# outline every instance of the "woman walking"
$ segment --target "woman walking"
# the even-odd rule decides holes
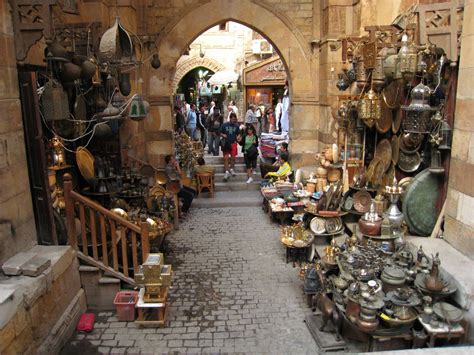
[[[244,159],[246,167],[248,180],[247,179],[247,184],[252,183],[253,181],[252,173],[255,171],[258,154],[258,140],[254,126],[250,125],[251,126],[246,127],[244,135],[237,140],[242,147],[242,151],[244,154]]]

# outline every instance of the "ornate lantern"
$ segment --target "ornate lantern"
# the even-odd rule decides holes
[[[368,76],[367,71],[364,64],[364,61],[359,59],[356,66],[356,77],[357,87],[361,90],[365,89],[364,88],[367,84],[368,80]]]
[[[385,75],[383,65],[383,58],[379,55],[375,60],[375,66],[372,73],[372,82],[374,90],[379,93],[382,89],[385,83]]]
[[[46,121],[50,121],[63,120],[69,117],[70,113],[67,93],[64,91],[62,86],[56,79],[52,79],[45,84],[43,93],[41,97],[42,111],[44,117]]]
[[[438,109],[430,106],[428,102],[430,95],[430,88],[421,82],[417,86],[412,89],[411,95],[411,101],[410,105],[401,107],[407,112],[407,116],[403,123],[405,132],[426,133],[429,123],[429,119],[433,111]]]
[[[418,54],[416,49],[413,44],[408,45],[408,36],[403,34],[402,39],[402,43],[401,48],[398,54],[400,61],[400,73],[407,75],[412,75],[416,72],[417,68],[418,58]]]
[[[363,120],[366,125],[370,128],[372,128],[377,120],[381,117],[381,103],[379,97],[371,88],[358,103],[358,114],[359,118]]]

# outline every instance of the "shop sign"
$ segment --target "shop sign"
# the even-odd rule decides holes
[[[267,83],[278,82],[278,84],[284,83],[287,78],[285,68],[281,60],[276,60],[272,62],[249,71],[245,75],[245,81],[246,85],[250,85],[253,83]]]

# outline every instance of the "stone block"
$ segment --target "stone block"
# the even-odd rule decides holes
[[[460,63],[459,64],[461,70],[468,68],[474,68],[474,63],[471,61],[474,57],[474,34],[463,34],[461,38]],[[467,80],[460,75],[460,80]]]
[[[0,101],[0,111],[4,117],[8,117],[8,119],[0,119],[0,134],[8,133],[11,132],[22,131],[22,121],[20,101],[19,99],[5,99]]]
[[[2,59],[1,65],[4,66],[15,67],[16,65],[16,56],[13,38],[13,36],[5,34],[0,33],[0,53],[2,53]]]
[[[73,248],[69,246],[51,246],[37,245],[29,251],[42,256],[47,259],[51,260],[52,270],[52,281],[54,282],[59,276],[63,275],[66,270],[73,265],[77,265],[76,254]]]
[[[474,197],[467,195],[463,193],[459,193],[458,201],[458,205],[456,219],[465,225],[469,226],[474,229],[474,221],[473,217],[474,205]],[[473,242],[474,244],[474,239]]]
[[[455,129],[453,133],[452,148],[451,153],[453,157],[464,161],[468,159],[468,155],[470,143],[471,132],[459,129]]]
[[[449,183],[449,187],[453,188],[470,196],[474,196],[474,186],[472,183],[472,176],[474,176],[474,165],[465,162],[455,158],[451,159],[451,165]]]
[[[474,99],[474,94],[472,91],[472,86],[470,80],[468,79],[474,75],[474,66],[464,68],[460,68],[458,74],[459,79],[457,88],[456,97],[457,103],[461,99],[470,99],[470,100]],[[456,104],[456,114],[457,114],[458,108]],[[470,111],[465,111],[468,113]],[[456,119],[457,121],[457,115]]]
[[[17,338],[25,329],[25,328],[30,326],[30,318],[28,312],[23,308],[19,308],[18,312],[16,314],[14,319],[13,320],[14,322],[15,334]]]
[[[19,90],[17,72],[16,67],[4,67],[0,66],[0,99],[13,99],[19,97]]]
[[[11,344],[15,337],[15,330],[13,321],[10,321],[7,325],[0,329],[0,353],[3,353],[5,349],[7,349],[10,344]]]
[[[48,268],[51,264],[51,260],[50,260],[38,255],[36,255],[36,256],[29,260],[29,261],[22,265],[21,269],[23,274],[27,276],[35,277],[37,276]]]
[[[22,271],[22,266],[28,262],[37,255],[35,254],[37,253],[27,252],[21,252],[12,257],[5,262],[2,267],[3,272],[7,275],[20,275]]]
[[[458,213],[458,207],[459,191],[456,190],[452,188],[448,188],[448,193],[446,201],[446,207],[445,214],[455,219]]]
[[[11,35],[12,37],[13,33],[13,27],[11,13],[11,8],[8,1],[1,1],[0,4],[0,32],[4,34]]]

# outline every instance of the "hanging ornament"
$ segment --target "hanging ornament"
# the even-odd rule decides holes
[[[151,66],[155,69],[157,69],[161,66],[161,62],[159,58],[159,56],[156,52],[156,54],[153,54],[151,62]]]
[[[68,98],[67,93],[63,89],[62,85],[55,79],[52,79],[46,83],[41,99],[42,109],[43,115],[46,121],[54,121],[67,119],[70,116]]]
[[[119,78],[119,88],[122,95],[127,96],[129,95],[131,91],[130,74],[131,73],[126,72],[122,72],[124,73],[120,73]]]
[[[370,128],[372,128],[377,120],[381,117],[381,105],[380,100],[377,94],[371,89],[370,89],[358,103],[358,117]]]
[[[130,36],[121,23],[119,17],[116,17],[114,25],[105,32],[100,40],[99,49],[99,54],[100,58],[103,62],[107,62],[113,65],[125,65],[133,62],[133,56],[134,52],[133,48],[133,44]]]
[[[418,54],[416,49],[413,44],[408,45],[408,37],[405,33],[402,37],[401,48],[398,55],[400,62],[400,72],[404,75],[410,76],[416,73],[417,68],[418,58]]]
[[[140,121],[146,118],[147,112],[145,101],[142,96],[143,95],[135,95],[132,100],[130,106],[130,110],[129,115],[130,119],[131,119],[135,121]]]

